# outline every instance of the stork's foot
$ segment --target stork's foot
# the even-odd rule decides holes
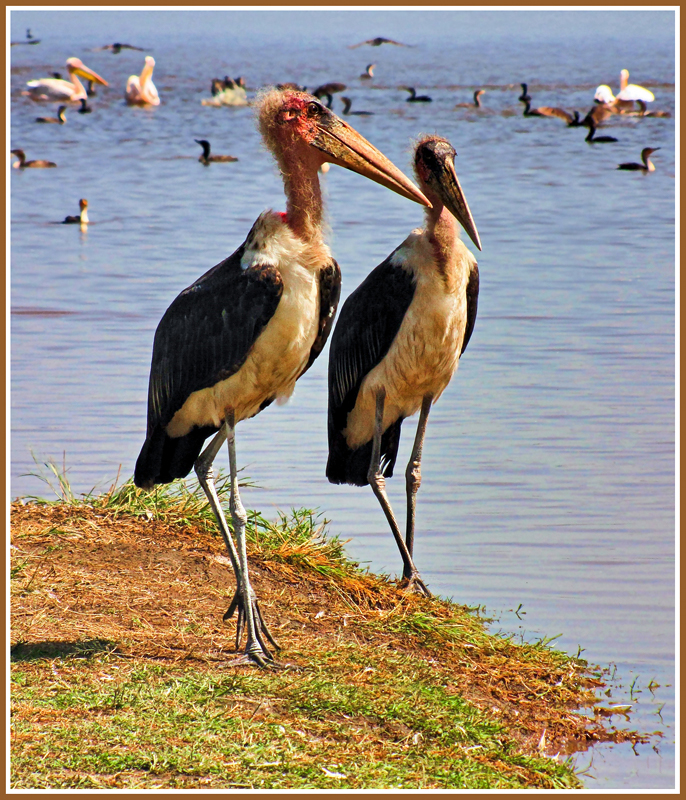
[[[418,594],[429,598],[433,596],[422,580],[418,572],[414,572],[410,577],[404,577],[400,582],[399,587],[403,592]]]
[[[261,650],[272,660],[272,657],[265,642],[265,639],[277,650],[281,649],[279,644],[275,640],[271,634],[263,618],[256,595],[253,593],[250,599],[255,625],[255,633]],[[246,618],[244,600],[242,595],[237,589],[229,607],[223,616],[223,621],[228,621],[237,610],[236,650],[240,647]]]
[[[272,655],[268,651],[258,648],[256,649],[248,649],[238,657],[228,662],[228,666],[256,666],[265,669],[283,669],[285,666],[279,663],[274,660]]]

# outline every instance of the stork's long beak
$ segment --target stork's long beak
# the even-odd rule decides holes
[[[108,82],[92,70],[84,65],[73,68],[74,72],[81,77],[85,78],[87,80],[91,80],[102,85],[107,86],[109,85]]]
[[[354,129],[330,111],[326,110],[317,123],[317,133],[311,144],[328,156],[326,160],[362,175],[409,199],[427,207],[431,207],[431,203],[414,183],[401,172],[396,166]]]
[[[463,228],[477,248],[481,251],[482,249],[478,232],[455,170],[454,162],[451,156],[440,160],[439,174],[433,173],[434,181],[434,187],[445,206],[461,224]]]

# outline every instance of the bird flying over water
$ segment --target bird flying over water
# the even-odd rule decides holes
[[[349,46],[349,49],[354,49],[361,46],[366,45],[377,47],[383,44],[390,44],[398,46],[407,47],[414,47],[414,45],[410,45],[406,44],[390,39],[382,37],[377,37],[372,39],[361,42],[351,46]]]
[[[127,44],[117,42],[112,44],[106,45],[101,47],[93,48],[90,52],[96,52],[108,50],[114,54],[119,54],[123,49],[127,49],[144,52],[143,48],[138,47]]]

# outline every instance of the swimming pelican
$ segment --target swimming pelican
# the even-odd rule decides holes
[[[56,163],[45,160],[36,160],[26,161],[26,157],[24,151],[21,149],[14,149],[10,152],[17,157],[18,161],[13,162],[12,167],[15,168],[53,168],[57,166]]]
[[[655,171],[655,166],[649,158],[650,154],[662,148],[644,148],[641,153],[642,163],[630,162],[622,163],[618,165],[617,169],[621,170],[640,171],[646,173]]]
[[[76,224],[87,225],[89,222],[87,211],[88,205],[87,199],[83,198],[79,200],[80,213],[78,216],[72,215],[68,215],[62,222],[62,224]]]
[[[210,143],[206,140],[193,140],[202,146],[203,152],[198,160],[204,165],[208,165],[213,162],[234,162],[238,160],[238,158],[230,155],[210,155]]]
[[[285,213],[263,211],[238,249],[177,296],[161,319],[155,335],[149,384],[147,435],[135,467],[135,484],[145,489],[186,476],[194,468],[215,515],[236,576],[237,589],[225,619],[238,610],[238,640],[245,626],[248,640],[240,662],[267,666],[273,659],[266,642],[275,645],[262,618],[256,595],[249,582],[246,542],[247,517],[240,500],[236,467],[236,424],[257,414],[277,399],[286,400],[294,390],[295,383],[322,351],[332,326],[340,293],[340,270],[324,240],[322,196],[317,170],[325,160],[345,167],[425,206],[430,203],[415,185],[365,139],[308,93],[271,89],[258,99],[258,117],[262,138],[281,168],[287,200]],[[215,490],[212,464],[224,442],[228,442],[231,489],[230,506],[237,546],[233,540]]]
[[[341,96],[341,99],[344,105],[343,115],[373,115],[375,112],[365,111],[351,111],[352,100],[345,96]]]
[[[145,56],[145,65],[140,76],[132,75],[128,78],[125,93],[126,102],[131,105],[151,105],[156,106],[160,104],[160,100],[157,89],[152,80],[152,75],[155,64],[155,59],[151,56]]]
[[[27,85],[30,89],[22,93],[37,101],[43,100],[53,102],[77,102],[88,96],[83,84],[79,81],[78,76],[108,86],[108,82],[92,70],[84,65],[79,58],[72,57],[66,60],[66,67],[69,74],[70,81],[60,79],[48,78],[29,81]]]
[[[640,100],[644,102],[651,102],[655,99],[654,95],[650,90],[638,85],[628,83],[629,75],[629,71],[623,68],[620,73],[620,91],[616,98],[621,101],[636,101]]]
[[[375,269],[345,301],[332,337],[329,360],[328,457],[326,476],[332,484],[370,485],[387,518],[403,560],[403,581],[412,589],[430,595],[412,561],[416,495],[421,481],[420,464],[426,425],[431,406],[445,390],[470,339],[476,319],[479,282],[477,261],[460,239],[458,221],[480,251],[481,242],[454,168],[455,150],[447,140],[437,136],[425,136],[415,149],[415,171],[420,187],[433,206],[425,211],[426,223],[423,230],[416,230]],[[406,471],[407,517],[405,542],[402,537],[385,490],[385,478],[392,476],[397,455],[402,422],[419,410],[420,414],[415,439]]]
[[[375,69],[376,64],[370,64],[365,67],[365,72],[360,75],[360,79],[364,80],[368,80],[374,78],[373,71],[374,67]]]
[[[432,102],[432,98],[427,95],[423,95],[417,96],[415,88],[411,87],[403,87],[405,86],[399,87],[410,93],[410,97],[406,99],[406,102]]]
[[[57,111],[57,117],[39,117],[34,120],[38,123],[48,123],[65,124],[67,120],[66,119],[65,112],[67,107],[64,105],[60,105]]]
[[[455,105],[455,108],[481,108],[481,103],[480,98],[486,91],[482,89],[479,89],[474,92],[473,97],[473,102],[469,103],[459,103]]]

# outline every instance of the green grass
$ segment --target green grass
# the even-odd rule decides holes
[[[320,655],[323,665],[309,670],[217,674],[186,667],[127,663],[109,655],[14,663],[12,680],[13,712],[12,726],[13,752],[11,779],[14,788],[181,787],[195,786],[269,788],[519,788],[535,782],[550,788],[568,788],[580,785],[567,764],[518,754],[503,728],[437,682],[432,669],[402,655],[384,655],[382,667],[374,650],[349,645]]]

